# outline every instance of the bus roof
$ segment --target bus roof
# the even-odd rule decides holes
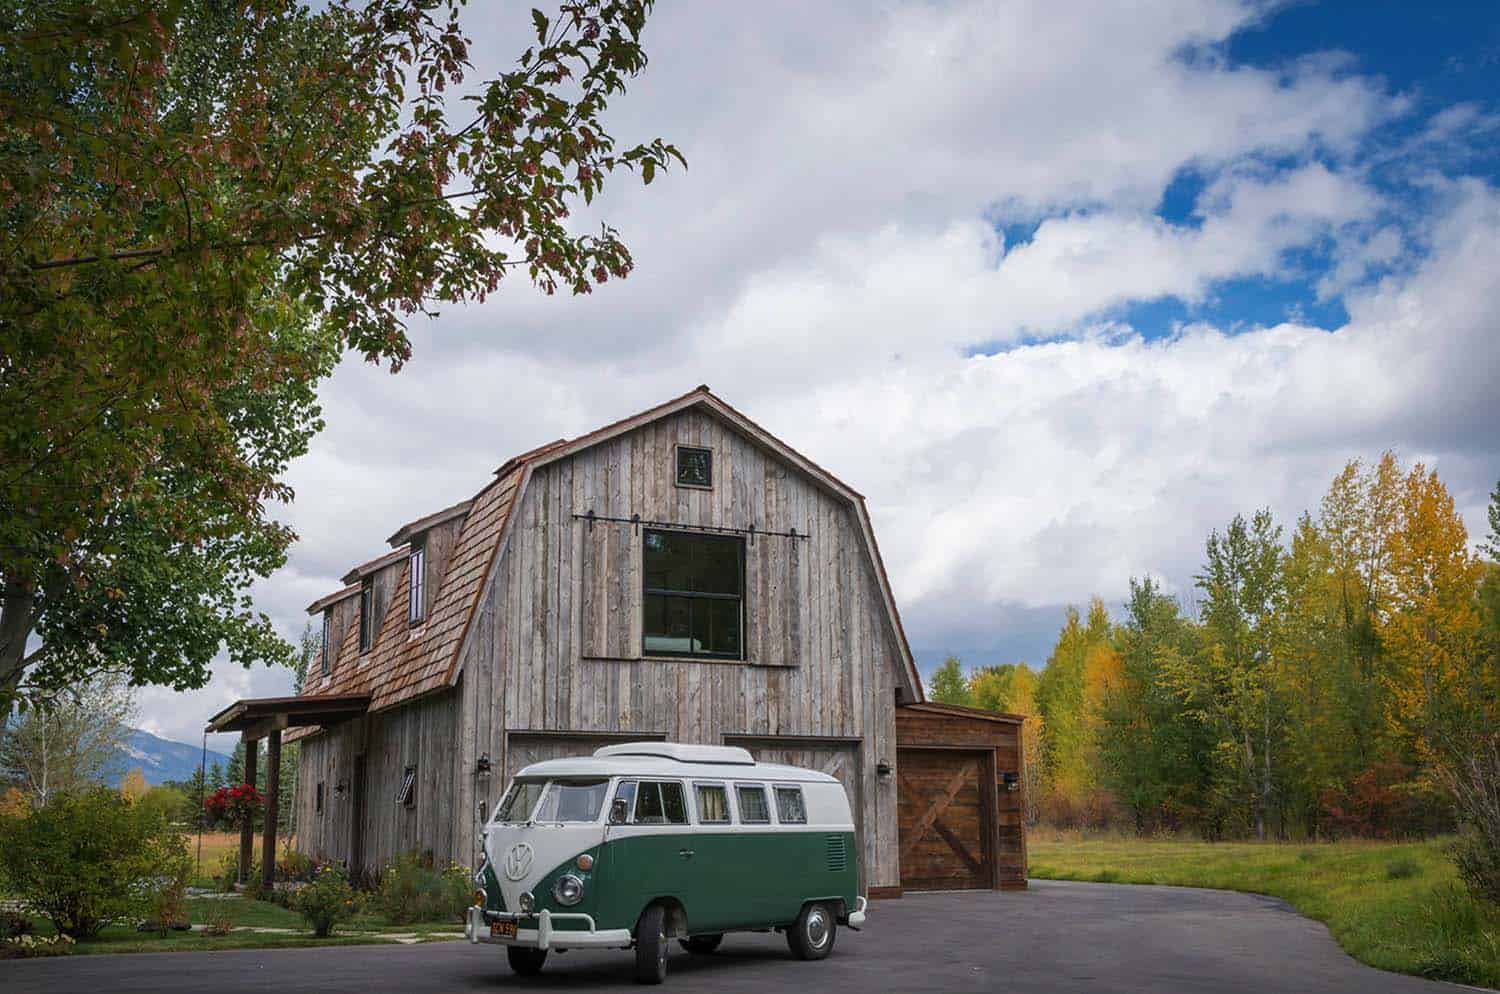
[[[520,770],[516,777],[601,777],[624,776],[655,777],[694,780],[725,780],[777,782],[838,782],[836,778],[818,771],[784,765],[763,763],[683,761],[666,756],[622,753],[600,756],[550,759],[532,764]]]

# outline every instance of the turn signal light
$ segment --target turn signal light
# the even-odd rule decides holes
[[[579,855],[576,860],[576,865],[579,870],[586,871],[590,870],[594,864],[594,859],[592,855],[585,853]]]
[[[474,892],[474,897],[476,906],[483,907],[486,903],[487,899],[487,895],[485,891],[481,889],[476,889]]]

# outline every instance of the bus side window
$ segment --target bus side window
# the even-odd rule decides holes
[[[764,787],[759,786],[735,785],[741,822],[745,824],[767,824],[771,822]]]
[[[664,782],[660,785],[665,820],[671,824],[689,824],[683,788],[681,783],[675,782]]]
[[[724,786],[715,784],[695,784],[698,819],[701,824],[727,824],[731,821],[726,790]]]
[[[636,795],[637,785],[635,781],[621,781],[617,787],[614,800],[611,805],[609,820],[611,824],[623,824],[630,821]]]
[[[775,786],[774,791],[776,800],[778,821],[783,824],[806,824],[808,819],[802,789],[796,786]]]

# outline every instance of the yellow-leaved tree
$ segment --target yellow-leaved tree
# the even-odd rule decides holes
[[[1387,660],[1385,680],[1389,693],[1389,721],[1397,734],[1427,760],[1463,754],[1474,731],[1484,726],[1483,713],[1493,710],[1494,666],[1483,651],[1477,594],[1485,567],[1468,549],[1468,533],[1448,491],[1436,474],[1419,463],[1413,467],[1401,486],[1398,521],[1390,533],[1388,549],[1391,588],[1388,609],[1379,615],[1378,632]]]
[[[1023,662],[975,669],[970,673],[969,686],[974,706],[991,711],[1023,715],[1025,719],[1022,729],[1022,777],[1024,792],[1025,814],[1028,822],[1035,822],[1038,811],[1038,798],[1043,722],[1036,704],[1037,675]]]

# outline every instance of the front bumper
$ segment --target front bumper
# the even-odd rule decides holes
[[[545,950],[555,948],[628,948],[634,940],[629,929],[597,929],[592,916],[581,913],[555,913],[545,910],[532,915],[520,915],[486,910],[477,906],[471,906],[466,914],[465,936],[472,943],[486,943],[530,947]],[[536,917],[537,928],[518,928],[515,938],[491,936],[489,922],[497,920],[518,920]],[[586,929],[555,929],[554,924],[562,921],[585,923]]]

